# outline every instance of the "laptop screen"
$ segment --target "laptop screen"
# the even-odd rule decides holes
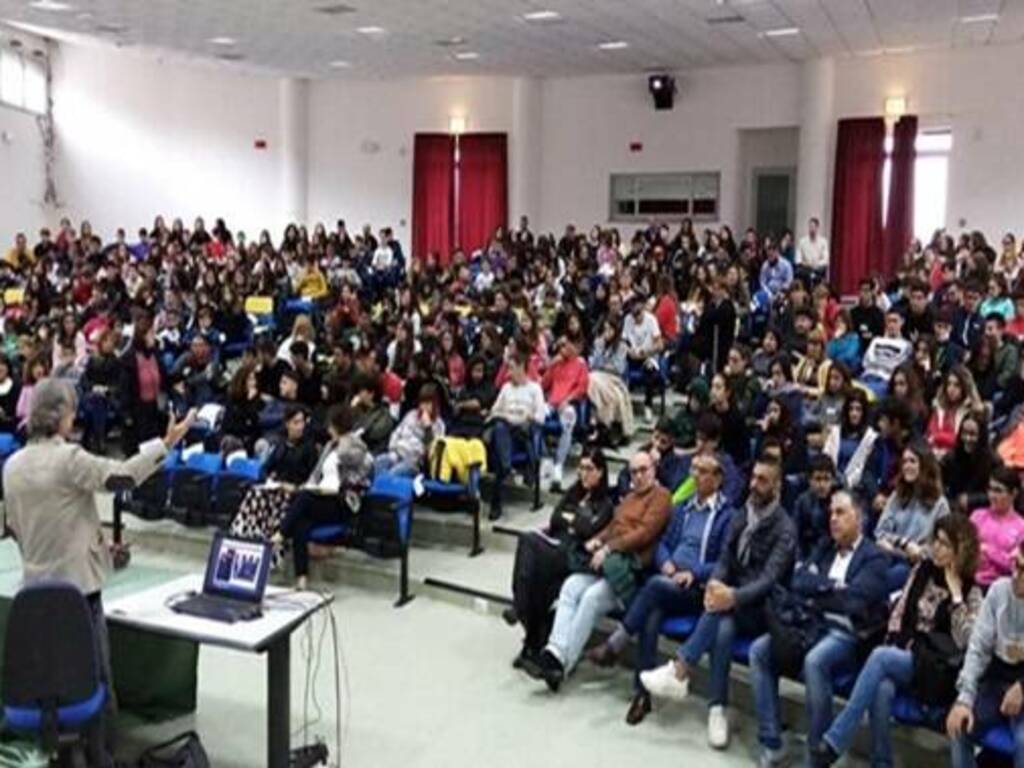
[[[224,536],[223,534],[217,534],[212,545],[206,576],[205,592],[257,603],[262,600],[266,584],[270,562],[270,548],[266,543]]]

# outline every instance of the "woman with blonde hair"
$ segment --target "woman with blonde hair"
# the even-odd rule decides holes
[[[277,359],[288,361],[290,357],[290,348],[293,343],[300,340],[306,342],[309,352],[309,359],[313,359],[315,351],[315,329],[311,318],[304,314],[299,314],[294,318],[291,334],[281,342],[278,348]]]

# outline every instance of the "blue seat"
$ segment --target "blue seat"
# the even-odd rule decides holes
[[[984,748],[1009,756],[1013,756],[1015,752],[1015,743],[1013,734],[1010,726],[1005,724],[996,727],[990,728],[984,732],[978,742]]]
[[[221,529],[227,529],[241,506],[246,494],[251,487],[264,479],[265,465],[259,459],[237,458],[216,473],[214,487],[214,501],[210,521]]]
[[[473,537],[470,552],[471,557],[478,555],[483,551],[480,541],[480,483],[481,469],[480,465],[474,465],[469,468],[469,476],[466,483],[454,482],[446,482],[436,479],[423,479],[424,494],[416,502],[437,511],[466,512],[471,515],[473,522]]]
[[[9,729],[36,736],[44,752],[58,755],[56,765],[86,764],[83,737],[88,734],[89,764],[100,764],[103,750],[101,716],[107,697],[107,688],[101,681],[91,610],[85,598],[73,584],[59,581],[38,581],[25,586],[14,598],[7,623],[3,663],[3,704],[5,724]]]
[[[212,517],[216,478],[222,467],[223,459],[220,453],[208,452],[197,452],[186,457],[183,465],[175,469],[170,476],[170,511],[173,518],[186,525],[206,525]]]
[[[675,640],[684,640],[690,636],[696,626],[699,616],[681,616],[668,618],[663,621],[660,629],[661,633]]]
[[[22,447],[20,442],[14,434],[4,432],[0,434],[0,459],[6,459]]]
[[[664,415],[666,407],[666,391],[669,385],[670,355],[666,352],[659,354],[658,363],[658,371],[660,403],[660,414]],[[628,362],[626,379],[628,390],[644,386],[645,376],[645,371],[642,364],[636,364],[632,360]]]
[[[542,429],[531,425],[530,432],[530,439],[534,454],[537,458],[536,465],[531,467],[531,458],[528,450],[514,441],[511,456],[512,467],[518,469],[526,468],[531,470],[534,478],[533,487],[533,510],[541,509],[540,496],[540,469],[539,464],[543,449],[543,434]]]
[[[310,541],[321,544],[353,544],[363,547],[368,553],[383,556],[396,556],[400,559],[399,594],[395,607],[402,607],[415,597],[408,592],[408,554],[411,531],[414,494],[412,478],[385,473],[379,473],[374,476],[370,489],[364,495],[358,517],[358,526],[354,518],[345,519],[339,514],[338,520],[317,525],[309,532]],[[390,537],[397,545],[397,554],[382,546],[372,549],[368,548],[368,531],[372,535],[394,534]]]

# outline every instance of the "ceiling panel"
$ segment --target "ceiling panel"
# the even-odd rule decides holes
[[[26,0],[0,0],[0,18],[66,35],[168,51],[213,62],[226,53],[242,59],[224,66],[254,71],[319,77],[386,78],[474,73],[517,75],[564,76],[610,72],[638,72],[654,67],[682,69],[715,65],[800,60],[826,55],[862,55],[874,51],[1010,43],[1024,38],[1024,0],[693,0],[62,0],[72,8],[62,13],[33,9]],[[562,15],[556,23],[527,23],[524,12],[549,9]],[[964,25],[962,17],[998,13],[999,21]],[[622,51],[601,51],[598,43],[620,39],[630,44]],[[799,35],[769,38],[763,32],[797,26]],[[318,8],[348,4],[353,12],[324,14]],[[237,39],[234,46],[215,46],[209,39],[220,35]],[[356,30],[366,26],[381,26],[387,33],[371,37]],[[457,61],[454,52],[478,52],[476,61]],[[462,37],[462,44],[444,47],[437,42]],[[735,17],[735,23],[711,24],[708,19]],[[349,69],[331,68],[334,60],[350,62]]]

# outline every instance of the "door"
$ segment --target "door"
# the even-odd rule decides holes
[[[793,229],[795,210],[795,169],[755,169],[753,173],[754,201],[754,220],[757,231],[762,234],[771,234],[778,237],[784,229]]]

